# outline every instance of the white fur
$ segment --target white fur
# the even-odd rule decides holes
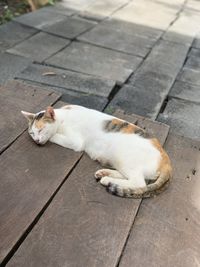
[[[55,121],[52,123],[46,123],[45,129],[39,132],[33,124],[31,129],[32,133],[32,138],[39,143],[43,144],[49,140],[52,142],[67,148],[77,151],[85,151],[92,159],[107,163],[117,170],[114,174],[111,169],[109,175],[100,177],[101,179],[100,183],[106,186],[112,181],[125,188],[129,188],[131,187],[138,188],[146,186],[145,179],[156,179],[156,173],[161,157],[160,153],[153,145],[149,139],[146,139],[136,134],[127,134],[119,132],[106,132],[103,128],[105,121],[115,118],[114,117],[97,111],[79,106],[72,105],[70,109],[54,109],[55,115]],[[96,177],[99,175],[96,172]]]

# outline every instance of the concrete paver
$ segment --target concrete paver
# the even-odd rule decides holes
[[[200,49],[198,49],[192,48],[190,51],[189,55],[188,56],[187,63],[186,61],[185,67],[190,68],[195,70],[199,70],[200,72]]]
[[[138,71],[130,78],[128,87],[127,84],[122,88],[108,106],[108,111],[109,108],[114,109],[120,108],[130,113],[134,113],[154,119],[157,117],[164,101],[169,92],[172,85],[175,80],[178,73],[183,64],[187,54],[189,47],[173,43],[170,43],[165,41],[161,41],[160,43],[156,45],[147,58],[143,63]]]
[[[200,49],[200,34],[198,34],[195,39],[192,45],[195,49],[196,48]]]
[[[69,17],[64,20],[57,22],[52,25],[49,25],[42,27],[42,30],[51,34],[51,33],[62,37],[71,39],[76,37],[87,30],[88,30],[96,25],[96,23],[85,19],[74,17]]]
[[[189,14],[183,14],[173,23],[165,33],[163,37],[163,39],[174,42],[180,43],[184,45],[184,44],[188,44],[191,45],[196,34],[198,30],[198,23],[190,18],[192,17],[187,15]]]
[[[180,81],[176,81],[171,90],[169,94],[170,97],[174,97],[186,100],[200,103],[200,85],[195,85],[193,84]]]
[[[64,70],[36,64],[31,64],[23,71],[17,75],[17,79],[18,78],[30,81],[34,81],[38,82],[42,84],[63,88],[67,90],[71,90],[79,92],[98,96],[108,98],[116,82],[109,80],[107,80],[88,75],[74,72],[68,70]]]
[[[105,78],[115,80],[120,82],[124,82],[133,72],[137,68],[140,63],[142,59],[134,56],[121,53],[103,48],[98,47],[83,43],[77,42],[73,42],[69,46],[46,61],[47,63],[55,66],[59,66],[63,68],[72,70]]]
[[[29,60],[20,56],[8,54],[9,53],[0,53],[0,85],[4,84],[7,80],[12,79],[21,71],[26,68],[26,67],[30,62]]]
[[[129,0],[114,0],[116,1],[110,0],[103,1],[101,0],[97,0],[95,1],[91,1],[89,5],[83,10],[82,14],[86,15],[88,14],[91,16],[96,16],[103,19],[108,16],[112,15],[112,13],[128,3],[129,3]]]
[[[133,113],[142,116],[148,117],[152,119],[155,119],[160,110],[160,106],[159,104],[163,102],[163,98],[162,96],[158,90],[153,92],[149,91],[148,92],[148,87],[143,87],[139,88],[133,85],[124,85],[122,88],[109,104],[107,108],[107,112],[112,112],[115,110],[120,109],[124,111],[129,114]]]
[[[149,50],[153,45],[155,42],[155,40],[134,34],[133,29],[131,33],[126,31],[121,31],[110,28],[104,22],[104,26],[101,25],[101,24],[90,31],[82,35],[78,38],[79,40],[84,41],[104,47],[123,52],[128,53],[133,55],[146,56],[149,51]]]
[[[152,28],[147,25],[141,25],[129,22],[128,20],[122,20],[114,19],[112,16],[111,18],[104,20],[100,25],[118,32],[124,32],[131,35],[145,37],[152,40],[158,40],[161,36],[163,33],[163,31],[156,28]]]
[[[170,23],[175,19],[177,11],[178,11],[180,7],[179,5],[172,8],[169,6],[162,3],[162,1],[137,0],[135,1],[130,1],[130,3],[122,9],[121,9],[112,16],[116,19],[123,20],[127,21],[141,25],[144,25],[162,30],[166,30]]]
[[[196,103],[189,102],[182,100],[174,99],[170,99],[165,109],[164,113],[160,114],[158,118],[158,120],[167,124],[171,126],[171,131],[177,134],[195,139],[199,139],[200,125],[200,105]]]
[[[62,48],[63,48],[69,44],[69,40],[64,39],[59,37],[53,36],[47,33],[39,32],[41,33],[38,33],[32,37],[20,43],[12,48],[7,50],[9,53],[19,55],[41,62],[52,55],[53,54],[57,52]]]
[[[26,14],[15,18],[14,20],[25,25],[39,29],[42,29],[43,27],[52,25],[55,23],[62,21],[66,19],[66,16],[62,14],[55,12],[52,10],[47,8],[44,8],[40,9],[31,13],[28,13]]]
[[[16,22],[11,21],[11,22],[4,24],[0,26],[0,50],[1,52],[6,50],[11,47],[27,38],[37,33],[37,30],[33,28],[22,25]]]
[[[66,92],[68,93],[60,91],[64,94],[63,95],[61,99],[63,101],[72,104],[81,105],[90,108],[102,111],[106,105],[108,101],[109,100],[105,97],[101,97],[94,95],[82,93],[72,92],[70,91]]]
[[[195,84],[200,86],[200,71],[191,69],[185,67],[185,69],[184,67],[178,77],[178,80],[190,83]]]

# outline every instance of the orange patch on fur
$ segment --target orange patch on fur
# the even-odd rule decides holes
[[[119,125],[123,126],[122,127],[120,130],[121,132],[129,134],[138,132],[139,133],[140,131],[143,132],[145,131],[141,128],[131,123],[118,119],[113,119],[112,122],[112,124]]]
[[[128,124],[127,126],[121,129],[121,132],[128,134],[134,133],[138,127],[132,124]]]
[[[172,169],[171,162],[168,155],[159,142],[156,138],[152,138],[154,139],[151,139],[151,142],[156,149],[160,152],[161,156],[161,160],[158,168],[158,172],[161,172],[168,173],[168,174],[171,178],[172,174]]]
[[[112,119],[112,124],[116,124],[119,125],[124,123],[124,121],[119,119]]]
[[[35,127],[39,129],[42,129],[44,127],[45,123],[44,119],[39,119],[41,120],[35,120]]]
[[[105,129],[109,132],[121,132],[126,134],[130,134],[135,133],[135,134],[144,135],[145,133],[143,129],[133,124],[126,121],[115,118],[110,121],[107,122],[105,126]]]

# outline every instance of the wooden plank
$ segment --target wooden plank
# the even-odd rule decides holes
[[[106,267],[111,267],[116,265],[130,230],[140,203],[139,199],[128,199],[116,197],[106,192],[105,188],[95,182],[94,175],[95,171],[100,168],[99,164],[91,160],[88,156],[84,156],[69,177],[56,196],[51,204],[27,238],[13,257],[8,263],[9,267],[21,266],[19,267],[32,266],[42,267],[45,266],[51,267],[60,266],[81,267],[85,266]],[[168,127],[161,125],[157,128],[157,123],[155,122],[151,125],[153,133],[155,128],[155,133],[161,140],[165,140],[168,133]],[[124,115],[123,119],[131,119],[130,121],[135,122],[135,117],[129,118]]]
[[[60,98],[60,94],[54,92],[54,91],[43,89],[41,87],[29,85],[22,82],[16,81],[11,81],[4,86],[0,87],[0,153],[22,133],[27,127],[27,122],[23,119],[20,110],[26,110],[31,112],[35,112],[42,109],[48,105],[52,104]]]
[[[174,171],[174,178],[169,188],[158,197],[148,200],[143,201],[136,219],[119,267],[135,266],[140,267],[146,266],[151,267],[159,266],[160,267],[170,267],[174,266],[179,267],[195,267],[200,266],[200,142],[196,142],[182,137],[174,136],[170,134],[166,143],[166,148],[172,160]]]
[[[63,181],[67,175],[79,159],[82,153],[76,153],[71,150],[66,149],[51,143],[46,144],[44,147],[38,146],[32,141],[25,131],[1,156],[0,159],[0,213],[0,263],[2,262],[22,235],[27,229]],[[58,107],[63,105],[63,102],[59,102],[55,105]]]

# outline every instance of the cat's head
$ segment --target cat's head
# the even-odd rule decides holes
[[[53,108],[51,107],[47,107],[46,111],[41,111],[37,113],[36,114],[23,111],[21,111],[28,121],[28,126],[29,124],[28,131],[29,133],[32,138],[37,144],[42,145],[46,143],[56,132],[56,126],[55,113]]]

